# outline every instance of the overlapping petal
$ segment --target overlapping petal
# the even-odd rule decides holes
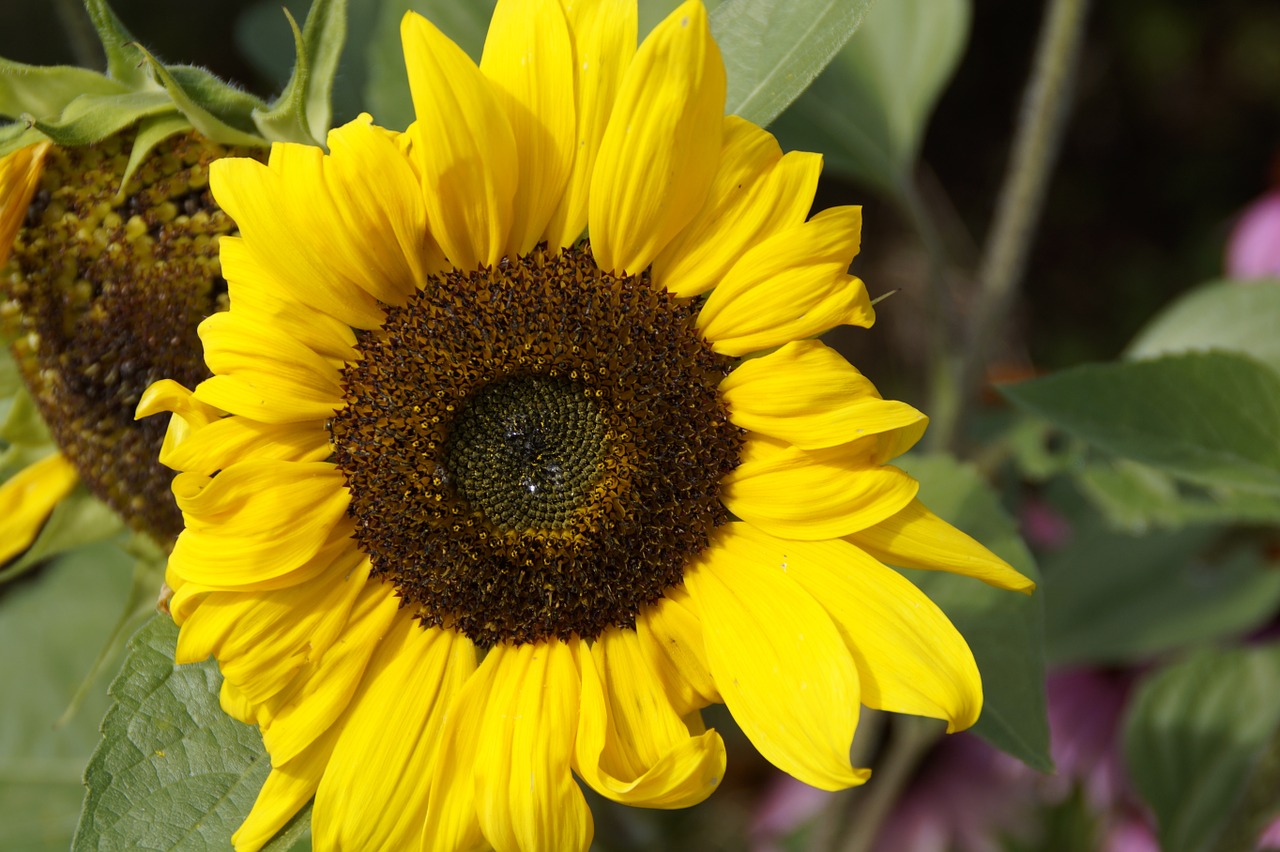
[[[688,0],[671,13],[645,40],[628,67],[598,153],[590,186],[589,225],[593,254],[600,267],[607,272],[639,274],[695,216],[704,203],[719,160],[726,81],[719,50],[710,34],[706,11],[699,0]]]
[[[849,752],[858,718],[860,694],[858,671],[834,623],[818,601],[789,577],[785,547],[762,548],[757,541],[743,534],[744,525],[736,523],[722,529],[710,549],[686,573],[686,584],[702,615],[709,665],[723,700],[756,748],[772,763],[807,784],[832,791],[865,782],[870,772],[852,767]]]
[[[605,630],[579,662],[582,672],[582,708],[576,736],[574,767],[583,780],[603,796],[630,805],[660,808],[679,808],[696,804],[712,793],[722,778],[726,761],[723,742],[714,730],[691,730],[673,706],[661,681],[651,667],[635,631],[615,627]]]
[[[860,207],[841,207],[823,211],[802,225],[775,233],[744,253],[715,288],[700,311],[696,324],[717,352],[735,357],[817,335],[842,324],[870,326],[875,317],[863,282],[846,272],[859,247],[861,219]]]
[[[685,588],[678,586],[668,590],[660,600],[643,609],[637,617],[636,628],[645,657],[655,675],[663,684],[669,699],[679,714],[683,716],[713,703],[721,703],[707,660],[702,624],[695,604]]]
[[[877,524],[907,505],[917,494],[919,483],[896,467],[876,464],[865,450],[850,445],[807,450],[762,435],[748,434],[742,453],[742,463],[723,479],[722,500],[732,513],[763,530],[785,538],[812,540],[835,538]]]
[[[515,138],[507,113],[489,81],[466,54],[426,19],[410,11],[401,22],[401,34],[417,122],[409,130],[413,137],[412,152],[420,172],[429,226],[450,264],[465,271],[497,263],[507,247],[512,228],[520,165]]]

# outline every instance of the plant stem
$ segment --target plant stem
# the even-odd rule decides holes
[[[882,758],[878,761],[871,780],[863,787],[852,812],[847,834],[839,847],[840,852],[869,852],[874,846],[886,819],[908,785],[920,761],[937,740],[942,731],[942,726],[933,720],[896,715],[892,720],[890,742]]]
[[[940,433],[935,440],[939,446],[955,446],[971,402],[980,386],[995,337],[1006,322],[1022,275],[1050,176],[1057,157],[1070,99],[1070,87],[1076,70],[1087,10],[1087,0],[1050,0],[1040,31],[1032,73],[1026,86],[1010,159],[1001,187],[991,230],[985,245],[978,276],[979,289],[960,361],[958,402],[953,411],[933,420],[933,428]]]

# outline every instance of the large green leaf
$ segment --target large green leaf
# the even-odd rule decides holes
[[[725,0],[711,13],[711,29],[723,55],[727,77],[726,113],[741,116],[761,126],[767,126],[809,86],[854,34],[871,4],[870,0]],[[895,6],[905,0],[894,0],[889,6]]]
[[[1277,330],[1280,319],[1280,280],[1220,281],[1209,283],[1180,297],[1149,322],[1130,345],[1125,354],[1130,359],[1148,359],[1168,354],[1216,349],[1248,354],[1280,372],[1280,335]]]
[[[1103,665],[1137,663],[1156,655],[1214,640],[1242,635],[1267,621],[1280,605],[1280,572],[1267,562],[1258,546],[1248,541],[1223,542],[1221,529],[1196,527],[1142,537],[1105,529],[1097,520],[1075,519],[1069,545],[1042,560],[1046,609],[1046,654],[1054,665],[1085,664]]]
[[[116,547],[104,546],[63,557],[50,565],[40,575],[0,591],[0,682],[3,686],[3,722],[0,726],[0,849],[33,852],[68,849],[83,799],[82,771],[98,739],[97,725],[108,704],[104,683],[92,684],[77,714],[61,727],[54,727],[110,635],[130,586],[130,559]]]
[[[73,849],[224,849],[250,809],[271,767],[257,729],[235,721],[220,710],[218,695],[221,678],[213,661],[180,666],[173,662],[178,630],[169,618],[157,615],[134,636],[122,671],[108,691],[115,702],[102,724],[102,738],[84,774],[89,789]],[[308,815],[303,811],[268,848],[286,849],[305,831]]]
[[[994,588],[975,580],[941,572],[903,571],[943,609],[969,643],[982,673],[985,700],[982,716],[973,730],[988,742],[1040,770],[1052,771],[1044,689],[1043,620],[1043,594],[1039,591],[1029,596]],[[972,469],[945,455],[911,455],[899,460],[902,467],[921,481],[920,498],[938,515],[973,536],[1028,577],[1039,579],[1035,563],[997,498]]]
[[[1138,690],[1130,706],[1124,730],[1124,753],[1130,777],[1158,820],[1160,847],[1165,852],[1200,852],[1208,849],[1251,849],[1258,827],[1250,806],[1239,810],[1252,786],[1273,803],[1280,758],[1274,751],[1280,724],[1280,646],[1273,645],[1233,650],[1206,649],[1152,676]],[[1244,834],[1233,842],[1223,842],[1224,831]]]
[[[1254,359],[1239,354],[1219,352],[1169,356],[1150,361],[1082,366],[1021,384],[1003,386],[1000,391],[1017,405],[1043,417],[1101,449],[1207,485],[1280,494],[1280,375]]]
[[[811,88],[778,120],[775,130],[786,146],[824,152],[828,167],[896,194],[911,176],[930,114],[941,92],[955,71],[966,42],[971,12],[969,0],[889,0],[873,4],[859,30]]]

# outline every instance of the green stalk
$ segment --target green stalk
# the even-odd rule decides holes
[[[1042,209],[1046,188],[1056,161],[1068,111],[1071,84],[1075,74],[1087,10],[1087,0],[1050,0],[1041,29],[1032,72],[1026,88],[1010,159],[1001,187],[992,226],[984,251],[978,274],[979,288],[960,362],[957,406],[932,421],[937,446],[955,446],[971,404],[982,382],[993,341],[1007,322]]]

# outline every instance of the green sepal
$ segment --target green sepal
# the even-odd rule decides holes
[[[254,133],[253,112],[266,106],[263,102],[254,96],[233,87],[203,69],[192,66],[166,67],[142,45],[135,45],[157,82],[167,94],[167,98],[187,119],[196,130],[209,139],[226,145],[265,146],[266,140]]]
[[[334,81],[346,36],[346,0],[315,0],[301,31],[288,8],[283,9],[295,38],[296,62],[291,76],[284,90],[268,109],[255,111],[253,118],[258,129],[270,139],[323,145],[332,115],[331,99]]]
[[[15,117],[25,114],[44,116],[57,114],[78,97],[85,95],[113,95],[128,92],[127,87],[96,72],[73,66],[51,66],[47,67],[28,65],[0,58],[0,115]]]
[[[23,121],[0,125],[0,158],[17,150],[47,139],[47,137],[37,129]]]
[[[76,98],[56,117],[45,119],[28,116],[23,118],[47,138],[64,147],[76,147],[94,144],[128,127],[143,118],[173,111],[173,102],[163,91],[145,91],[103,96],[87,95]]]
[[[105,0],[85,0],[85,6],[97,32],[106,56],[108,76],[132,90],[142,90],[155,87],[133,51],[137,41],[123,25]]]
[[[140,120],[137,134],[115,199],[118,203],[125,198],[131,176],[144,161],[149,152],[166,139],[176,134],[184,132],[190,128],[190,122],[182,115],[174,113],[148,117]]]

